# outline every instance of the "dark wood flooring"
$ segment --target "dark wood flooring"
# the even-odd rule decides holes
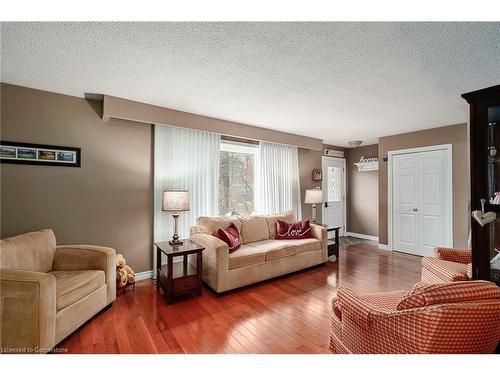
[[[328,353],[328,339],[330,327],[331,306],[330,302],[339,284],[362,293],[411,288],[420,278],[420,257],[394,252],[379,250],[376,243],[365,241],[358,244],[340,249],[340,262],[333,262],[244,288],[219,296],[204,286],[202,297],[185,299],[167,307],[164,297],[150,280],[138,282],[133,292],[130,288],[125,294],[120,294],[111,308],[101,313],[59,344],[58,348],[69,353]]]

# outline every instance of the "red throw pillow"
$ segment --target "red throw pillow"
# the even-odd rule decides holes
[[[312,234],[310,224],[308,219],[296,222],[288,223],[284,221],[277,219],[277,230],[276,239],[299,239],[312,238]]]
[[[240,248],[241,244],[240,235],[238,230],[234,223],[232,223],[225,229],[218,229],[217,234],[218,238],[228,244],[230,254]]]

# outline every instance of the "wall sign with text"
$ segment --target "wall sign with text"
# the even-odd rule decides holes
[[[79,167],[81,166],[81,148],[59,146],[36,144],[5,141],[0,141],[0,162],[5,163],[20,164],[43,165],[56,166]]]

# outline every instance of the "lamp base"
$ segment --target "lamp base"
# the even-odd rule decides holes
[[[173,239],[169,241],[169,243],[171,246],[175,246],[182,245],[183,243],[183,242],[179,240],[178,227],[178,218],[179,214],[178,213],[174,213],[173,215],[174,221],[174,233],[172,238]]]
[[[316,204],[313,204],[312,207],[312,222],[315,223],[316,223]]]

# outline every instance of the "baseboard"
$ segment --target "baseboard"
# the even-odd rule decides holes
[[[346,236],[350,236],[354,237],[368,240],[378,242],[379,240],[380,239],[376,236],[374,236],[363,234],[352,232],[346,232]]]
[[[148,270],[150,271],[138,272],[140,273],[135,273],[135,280],[138,281],[142,280],[151,279],[153,276],[153,270]]]
[[[384,250],[390,250],[388,245],[379,243],[378,246],[379,249]]]

